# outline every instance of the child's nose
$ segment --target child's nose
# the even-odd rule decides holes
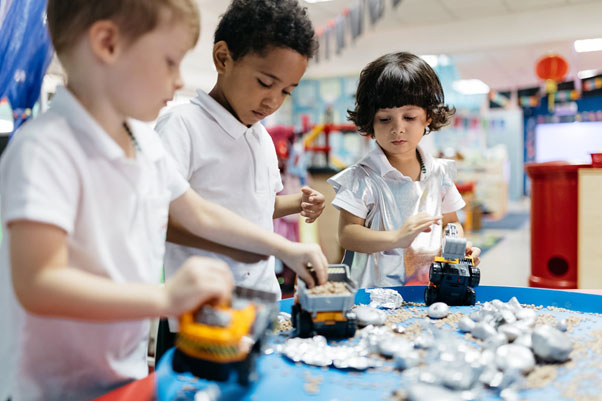
[[[183,88],[184,84],[180,71],[178,71],[175,78],[174,82],[174,86],[176,91],[182,88]]]

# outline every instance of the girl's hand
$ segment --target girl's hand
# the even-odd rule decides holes
[[[317,191],[309,187],[305,186],[301,188],[302,193],[301,206],[301,216],[306,217],[305,222],[310,223],[314,222],[321,214],[325,207],[325,200],[324,195]]]
[[[480,258],[479,257],[481,253],[481,249],[477,247],[473,247],[471,241],[467,241],[466,246],[466,255],[468,256],[472,256],[474,263],[474,267],[478,266],[480,262]]]
[[[190,257],[166,283],[164,289],[164,316],[178,316],[196,309],[205,303],[225,304],[229,303],[234,284],[233,276],[227,264],[219,260],[202,257]]]
[[[441,224],[442,216],[433,216],[425,212],[421,212],[408,218],[401,228],[395,231],[396,237],[396,248],[405,248],[409,247],[416,237],[423,232],[430,232],[432,224]]]

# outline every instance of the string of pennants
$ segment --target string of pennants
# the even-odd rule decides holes
[[[357,0],[356,4],[351,7],[343,9],[339,15],[329,20],[326,26],[316,28],[316,36],[319,43],[319,48],[313,62],[319,63],[324,60],[329,60],[333,50],[338,55],[347,47],[348,43],[354,43],[364,32],[364,24],[367,12],[371,26],[373,26],[385,15],[385,0]],[[391,5],[392,9],[398,7],[402,0],[391,0]]]
[[[585,96],[602,95],[602,75],[581,80],[581,91],[575,89],[571,82],[561,83],[558,91],[554,93],[554,99],[555,103],[565,103],[577,100]],[[520,107],[539,107],[542,97],[547,94],[538,87],[532,88],[518,89],[516,99]],[[513,92],[509,91],[501,91],[491,90],[489,94],[490,108],[505,108],[511,105]],[[560,88],[564,84],[570,87],[564,89]]]
[[[504,130],[506,126],[505,120],[501,118],[488,118],[472,115],[454,115],[450,127],[459,131],[480,130],[491,131]]]

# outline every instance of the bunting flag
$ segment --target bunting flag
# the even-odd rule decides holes
[[[591,91],[597,89],[601,89],[602,87],[602,78],[600,77],[596,77],[591,79],[585,80],[583,82],[583,89],[587,91]]]
[[[507,91],[503,92],[491,90],[489,94],[489,102],[490,100],[489,107],[492,108],[506,108],[510,104],[510,100],[511,92]]]
[[[318,52],[314,58],[314,62],[318,63],[324,60],[329,60],[331,52],[334,49],[335,54],[340,55],[347,45],[348,30],[352,42],[356,41],[358,37],[362,35],[364,31],[364,21],[367,7],[369,20],[372,25],[376,24],[384,15],[385,9],[385,0],[357,0],[355,6],[350,8],[346,8],[336,17],[330,20],[326,27],[316,29],[316,35],[319,45]],[[392,8],[398,7],[402,0],[392,0]],[[333,45],[330,44],[334,41]]]
[[[358,2],[358,4],[350,9],[348,15],[350,23],[350,27],[351,35],[353,41],[363,33],[363,23],[364,17],[363,19],[364,12],[362,8],[362,2]]]
[[[325,60],[329,60],[330,59],[330,55],[331,29],[332,28],[328,27],[324,30],[323,38],[324,36],[324,56]]]
[[[384,0],[367,0],[369,12],[370,21],[372,25],[373,25],[381,19],[384,13]]]
[[[344,16],[339,15],[335,21],[335,25],[334,29],[336,42],[336,55],[340,54],[343,49],[345,48],[346,44],[345,36],[346,30],[345,24],[346,20]]]

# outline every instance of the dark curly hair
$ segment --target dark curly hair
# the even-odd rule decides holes
[[[313,27],[305,8],[300,7],[296,0],[233,0],[220,21],[214,35],[214,43],[221,41],[226,42],[234,60],[238,60],[249,52],[261,54],[269,47],[283,47],[292,49],[309,59],[316,53],[317,45]]]
[[[426,110],[427,119],[433,119],[428,127],[429,131],[435,131],[449,124],[451,116],[455,114],[455,108],[444,105],[444,93],[439,79],[430,65],[418,56],[405,52],[397,52],[384,55],[370,63],[362,70],[356,94],[355,110],[348,110],[348,119],[356,125],[361,134],[373,136],[373,130],[374,116],[379,109],[399,107],[410,105],[421,107]]]

